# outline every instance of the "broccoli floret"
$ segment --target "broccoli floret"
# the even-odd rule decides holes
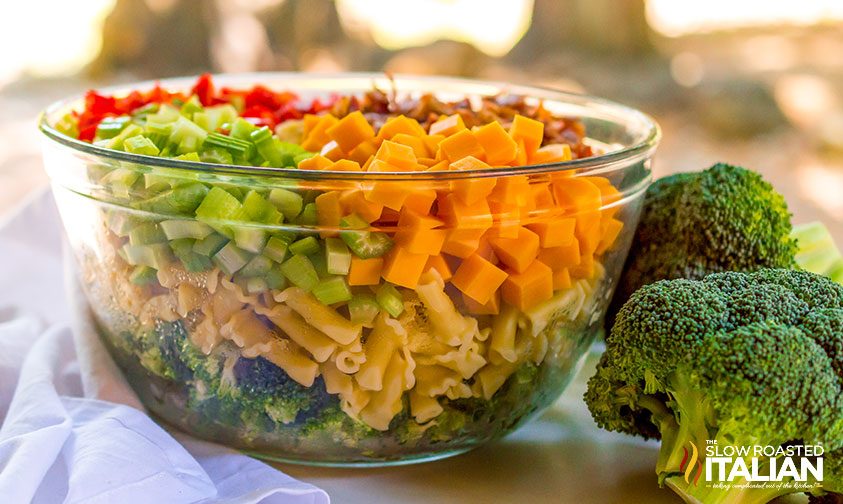
[[[811,334],[814,339],[826,352],[832,359],[832,367],[835,371],[838,377],[843,381],[843,310],[839,309],[825,309],[817,310],[808,314],[802,325],[807,334]]]
[[[710,439],[721,446],[782,445],[821,445],[828,451],[843,450],[843,383],[839,371],[843,336],[843,287],[827,278],[801,270],[765,269],[752,273],[716,273],[699,280],[662,280],[639,289],[621,308],[585,397],[593,417],[601,428],[663,440],[656,469],[660,482],[671,487],[690,502],[764,503],[780,495],[805,491],[792,488],[724,488],[687,482],[679,471],[691,442],[702,451]],[[822,492],[840,491],[830,483],[823,482]]]
[[[141,331],[138,335],[129,337],[131,352],[135,354],[143,367],[151,373],[164,378],[177,381],[183,381],[191,378],[192,372],[182,358],[181,349],[189,341],[186,329],[181,321],[169,322],[160,321],[155,324],[154,329]]]
[[[248,359],[239,356],[239,351],[222,346],[211,355],[194,361],[199,379],[194,384],[191,399],[204,416],[218,423],[243,428],[256,434],[275,431],[279,424],[301,423],[317,413],[333,399],[325,390],[322,380],[318,378],[310,388],[296,382],[280,368],[264,358]]]
[[[159,321],[152,330],[128,334],[124,341],[143,367],[149,372],[180,384],[186,384],[188,408],[196,411],[206,420],[216,424],[239,428],[246,432],[245,437],[254,436],[277,430],[280,424],[301,424],[320,414],[323,408],[338,404],[337,399],[326,392],[321,376],[311,387],[305,387],[292,379],[280,368],[265,358],[248,359],[241,356],[240,350],[227,343],[220,345],[208,356],[191,342],[183,321],[169,322]]]
[[[301,429],[301,435],[305,437],[311,436],[318,437],[329,436],[333,441],[346,447],[354,448],[358,446],[361,440],[380,433],[364,423],[351,417],[343,411],[338,404],[333,404],[321,410],[320,415],[305,419]]]
[[[676,174],[657,180],[647,191],[640,221],[607,317],[607,329],[611,327],[618,310],[636,290],[645,285],[664,279],[700,279],[711,273],[728,271],[749,272],[765,268],[794,268],[798,265],[807,270],[830,276],[830,268],[840,254],[825,227],[819,222],[793,230],[786,201],[760,174],[746,169],[721,163],[701,172]]]
[[[396,427],[395,434],[401,444],[412,446],[425,439],[433,443],[450,441],[455,442],[469,439],[476,442],[477,437],[487,433],[486,440],[503,432],[510,432],[553,398],[549,397],[559,388],[546,386],[547,376],[540,375],[541,369],[532,363],[525,363],[514,372],[489,400],[483,398],[441,399],[443,412],[434,418],[423,424],[418,424],[407,412],[393,420]],[[540,393],[546,389],[547,393]]]
[[[549,397],[559,390],[546,384],[547,376],[542,374],[547,370],[530,363],[524,363],[516,370],[495,393],[490,399],[474,398],[443,400],[444,412],[435,418],[436,425],[429,429],[426,436],[435,440],[446,440],[459,437],[467,426],[474,434],[479,426],[487,425],[486,432],[497,433],[509,432],[522,423],[533,413],[553,398]]]
[[[304,421],[310,411],[320,411],[330,400],[321,378],[317,379],[311,387],[306,387],[293,380],[282,369],[262,357],[254,359],[240,358],[234,366],[233,372],[237,388],[244,410],[264,411],[274,422],[288,424],[297,421]]]

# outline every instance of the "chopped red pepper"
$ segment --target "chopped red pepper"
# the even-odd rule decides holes
[[[85,109],[78,117],[79,139],[86,141],[92,141],[95,135],[97,125],[106,117],[119,115],[119,111],[116,106],[116,99],[112,96],[107,96],[101,95],[90,89],[85,96]]]
[[[129,114],[134,110],[147,104],[148,102],[144,96],[139,91],[133,91],[125,97],[116,99],[114,107],[119,114]]]
[[[191,90],[192,94],[196,95],[203,106],[213,105],[214,101],[214,86],[212,82],[212,78],[210,74],[206,73],[200,76]]]
[[[210,74],[202,74],[190,90],[191,95],[196,95],[203,106],[237,102],[242,103],[244,107],[241,117],[258,126],[268,126],[273,128],[278,124],[291,119],[300,119],[306,113],[318,113],[329,109],[339,100],[339,95],[334,95],[324,101],[317,98],[303,107],[297,94],[287,91],[275,92],[264,86],[257,85],[248,90],[241,90],[224,87],[217,90]],[[157,83],[153,88],[146,92],[133,91],[124,97],[104,96],[91,90],[85,95],[85,109],[76,115],[79,125],[79,139],[91,142],[95,136],[97,127],[104,118],[134,113],[137,109],[151,103],[170,104],[175,100],[187,100],[189,96],[184,93],[167,91]]]

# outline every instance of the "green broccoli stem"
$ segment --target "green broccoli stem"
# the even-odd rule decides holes
[[[668,409],[654,397],[645,397],[639,404],[653,412],[652,419],[658,422],[663,437],[656,468],[660,484],[668,486],[690,504],[764,504],[778,497],[799,492],[792,487],[775,484],[760,486],[759,482],[751,483],[742,478],[731,481],[719,481],[706,482],[703,477],[694,485],[695,471],[686,483],[684,474],[679,468],[686,453],[683,448],[690,448],[689,442],[693,442],[699,451],[698,455],[704,471],[707,440],[714,440],[718,446],[734,445],[745,446],[760,444],[760,440],[753,438],[736,440],[726,425],[716,425],[715,417],[704,392],[691,386],[690,373],[684,370],[677,370],[669,377],[667,390],[673,401]],[[769,463],[759,468],[759,474],[769,473]]]
[[[764,504],[777,497],[795,492],[792,488],[777,488],[776,484],[768,488],[753,488],[741,487],[746,481],[740,480],[725,482],[725,487],[706,482],[702,479],[695,484],[696,469],[686,483],[684,473],[680,468],[686,453],[690,453],[692,443],[697,447],[699,459],[704,467],[705,451],[708,440],[714,440],[719,445],[740,444],[753,445],[758,441],[751,439],[738,443],[731,439],[727,429],[718,429],[715,423],[715,417],[704,392],[692,387],[690,379],[691,373],[686,370],[678,370],[670,375],[666,389],[671,399],[667,406],[655,396],[642,396],[638,405],[651,411],[651,421],[657,424],[662,435],[662,441],[656,468],[660,485],[667,485],[683,498],[688,504]]]
[[[705,394],[694,389],[688,381],[689,373],[678,371],[669,376],[667,389],[670,399],[666,406],[663,399],[649,394],[662,388],[652,375],[648,375],[645,390],[649,395],[641,395],[637,405],[651,412],[651,422],[657,426],[661,435],[661,446],[655,472],[659,475],[659,483],[663,484],[665,479],[680,472],[681,463],[692,443],[700,450],[703,450],[710,436],[707,426],[707,420],[711,416]]]
[[[766,485],[760,481],[750,482],[743,478],[737,478],[732,481],[718,481],[706,482],[702,479],[697,485],[685,482],[684,475],[672,475],[665,480],[665,484],[680,496],[688,504],[765,504],[779,497],[807,491],[798,489],[793,486],[796,481],[791,478],[785,479],[780,482],[771,482]],[[769,474],[769,464],[765,462],[758,470],[758,474]],[[811,485],[817,483],[814,481],[799,483]],[[781,457],[775,466],[781,467]],[[758,441],[751,441],[746,444],[754,444]]]

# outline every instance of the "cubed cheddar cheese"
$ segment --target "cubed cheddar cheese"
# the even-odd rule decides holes
[[[422,138],[422,139],[428,152],[430,156],[435,156],[438,150],[438,146],[440,142],[446,138],[445,135],[439,134],[430,134],[428,135]]]
[[[538,235],[540,240],[540,244],[542,248],[547,248],[568,245],[573,241],[576,222],[576,219],[572,217],[553,217],[541,221],[528,224],[526,227]]]
[[[309,158],[303,160],[298,163],[298,168],[302,170],[329,170],[333,166],[334,162],[327,158],[321,155],[316,155]]]
[[[334,162],[330,169],[336,171],[362,171],[360,164],[355,161],[348,159],[341,159]]]
[[[501,296],[498,290],[490,299],[487,303],[483,304],[479,303],[470,297],[462,293],[463,302],[468,312],[469,313],[475,315],[497,315],[500,311],[500,302]]]
[[[358,189],[352,189],[343,192],[340,197],[340,202],[346,214],[356,214],[369,223],[371,223],[379,219],[383,210],[383,205],[379,203],[373,202],[366,199],[362,190]]]
[[[341,160],[344,156],[343,152],[335,141],[331,140],[322,147],[319,154],[335,162]]]
[[[352,254],[350,269],[348,276],[348,285],[355,286],[378,285],[380,282],[384,260],[382,257],[366,259],[362,259]]]
[[[340,201],[341,192],[337,191],[327,191],[316,197],[315,202],[317,211],[316,213],[319,227],[325,229],[319,233],[323,238],[335,235],[340,223],[342,215],[342,207]]]
[[[583,279],[590,279],[594,277],[595,272],[594,257],[589,254],[581,255],[581,259],[579,264],[570,268],[569,271],[572,278]]]
[[[474,253],[485,259],[493,264],[497,266],[500,262],[494,250],[489,241],[490,231],[487,231],[480,239],[477,248]]]
[[[481,238],[485,232],[485,229],[449,229],[445,242],[442,247],[442,252],[456,257],[465,258],[477,251],[480,245]]]
[[[564,268],[571,268],[580,264],[581,258],[579,243],[575,238],[569,245],[540,249],[537,259],[550,267],[555,271]]]
[[[514,204],[503,203],[490,199],[489,202],[490,211],[492,212],[494,221],[493,229],[495,230],[497,236],[504,238],[516,238],[521,227],[520,210],[518,206]]]
[[[387,253],[383,266],[382,277],[387,281],[397,285],[411,289],[414,289],[417,285],[428,259],[427,254],[421,254],[413,253],[401,246],[395,246]]]
[[[500,286],[507,278],[507,273],[490,262],[477,255],[473,254],[465,259],[457,269],[451,281],[453,285],[468,297],[481,304],[487,304]]]
[[[490,200],[522,206],[526,206],[530,186],[528,176],[520,175],[498,177],[496,180],[496,185],[489,197]]]
[[[438,149],[437,156],[441,159],[449,159],[452,163],[468,156],[472,156],[478,159],[485,159],[485,153],[481,145],[474,136],[471,131],[465,129],[447,137],[438,144]]]
[[[589,210],[580,212],[574,216],[576,222],[575,235],[579,242],[581,251],[585,254],[593,254],[596,250],[602,237],[601,226],[601,213],[596,210]]]
[[[438,214],[450,227],[465,229],[487,229],[492,226],[493,220],[489,206],[486,200],[480,200],[469,206],[460,200],[453,194],[448,194],[439,199],[439,210]]]
[[[413,211],[419,214],[428,214],[430,211],[433,204],[437,197],[436,191],[432,189],[428,189],[414,188],[407,196],[404,202],[404,207]]]
[[[592,176],[594,177],[582,177],[598,187],[601,193],[601,211],[606,218],[612,218],[622,206],[616,205],[612,204],[622,199],[622,195],[618,189],[614,187],[608,179],[604,177]]]
[[[512,238],[494,237],[489,239],[490,244],[499,260],[510,269],[518,273],[523,272],[535,259],[539,251],[540,243],[539,236],[528,229],[523,227],[519,229],[517,238]]]
[[[550,188],[550,184],[545,182],[539,182],[530,184],[530,196],[536,209],[548,209],[555,206],[554,200]]]
[[[369,163],[366,171],[373,172],[397,172],[404,171],[395,166],[392,165],[386,161],[379,159],[375,157]]]
[[[511,136],[516,142],[522,141],[527,155],[531,154],[537,151],[543,142],[544,134],[544,124],[540,121],[520,115],[516,115],[513,120],[509,132]]]
[[[444,223],[438,218],[428,215],[427,212],[419,212],[405,205],[404,209],[400,213],[398,224],[399,228],[406,229],[432,229],[442,227]]]
[[[318,118],[314,120],[310,119],[306,120],[305,125],[312,124],[311,128],[307,128],[307,132],[304,136],[301,145],[302,148],[308,151],[320,151],[324,145],[331,141],[331,138],[327,131],[338,123],[338,119],[329,113],[321,116],[309,116]]]
[[[357,162],[362,165],[366,165],[372,159],[376,152],[378,147],[373,140],[368,140],[363,142],[362,142],[349,152],[349,158]]]
[[[318,115],[314,114],[305,114],[302,120],[302,137],[305,138],[313,129],[320,121],[323,116]]]
[[[516,157],[508,164],[511,166],[524,166],[528,164],[528,153],[524,143],[522,139],[517,139],[516,141],[518,148],[516,153]]]
[[[379,221],[384,224],[397,224],[400,217],[400,212],[396,210],[386,207],[384,207]]]
[[[440,160],[442,161],[437,161],[429,167],[426,171],[433,171],[431,172],[440,171],[450,171],[450,163],[446,160]]]
[[[375,160],[370,167],[370,171],[380,171],[373,168],[374,162],[381,161],[396,169],[393,171],[410,171],[415,170],[418,163],[412,147],[387,140],[382,142],[375,155]]]
[[[425,266],[424,271],[426,272],[431,269],[436,270],[443,280],[444,282],[448,282],[452,277],[452,272],[450,267],[445,259],[442,255],[435,255],[429,257]]]
[[[372,183],[371,188],[364,191],[364,196],[366,200],[383,205],[385,207],[397,211],[401,209],[409,194],[408,187],[406,183],[398,181],[391,181],[381,180]]]
[[[462,118],[459,114],[453,114],[453,115],[441,117],[429,127],[429,135],[441,135],[445,137],[452,135],[460,131],[466,130],[465,124]]]
[[[428,156],[435,155],[435,152],[429,152],[422,137],[412,135],[404,133],[400,133],[393,136],[391,140],[396,143],[410,147],[413,151],[418,161],[422,164],[422,158],[428,158]],[[436,160],[429,158],[433,163]]]
[[[563,162],[571,160],[572,158],[570,146],[566,144],[551,144],[539,148],[530,156],[529,160],[531,164],[542,164]]]
[[[334,124],[329,127],[325,131],[330,138],[336,141],[341,149],[346,152],[350,152],[361,143],[374,137],[375,135],[374,130],[365,117],[360,111],[354,111],[344,117]]]
[[[520,273],[510,272],[500,288],[503,300],[523,311],[529,309],[542,302],[549,300],[553,295],[553,270],[540,261],[535,260]]]
[[[350,286],[378,285],[382,280],[413,290],[425,273],[433,270],[462,293],[462,306],[472,315],[496,315],[504,302],[525,311],[551,298],[555,290],[572,288],[575,280],[593,278],[596,271],[595,259],[616,243],[624,222],[614,218],[621,195],[606,177],[578,176],[571,170],[542,176],[469,177],[422,189],[397,179],[347,183],[351,189],[322,192],[316,199],[317,219],[327,234],[335,233],[342,215],[354,213],[370,223],[377,221],[379,226],[396,226],[394,245],[382,258],[368,259],[352,258],[348,279]],[[516,114],[507,132],[498,121],[467,129],[461,114],[440,117],[426,132],[420,122],[402,115],[388,119],[376,134],[364,115],[357,110],[340,119],[329,114],[304,116],[304,143],[321,153],[301,162],[300,169],[385,172],[489,170],[492,166],[518,166],[569,161],[572,157],[569,144],[543,144],[544,122]]]
[[[570,274],[567,268],[562,268],[553,272],[553,289],[558,290],[571,288],[573,284]]]
[[[448,232],[444,229],[408,228],[399,228],[394,237],[395,243],[412,253],[430,255],[436,255],[440,254]]]
[[[499,122],[494,121],[485,125],[479,127],[473,130],[473,134],[483,149],[486,155],[486,161],[493,166],[499,166],[506,165],[515,159],[518,149],[518,144],[506,131]]]
[[[495,187],[497,179],[493,177],[473,176],[471,177],[454,180],[451,185],[453,193],[465,204],[471,205],[487,197]],[[466,156],[450,164],[451,170],[464,171],[483,170],[492,168],[488,164],[472,156]]]
[[[426,134],[422,126],[415,120],[402,115],[389,118],[378,131],[377,137],[381,139],[394,139],[397,135],[402,134],[410,135],[414,137],[420,137]]]
[[[553,182],[553,194],[558,205],[570,212],[578,212],[592,210],[598,210],[602,202],[602,198],[600,190],[596,185],[582,177],[571,177],[573,178],[558,179]]]
[[[599,243],[594,254],[601,255],[613,245],[620,233],[624,225],[622,221],[611,218],[609,219],[605,219],[601,225],[601,231],[602,235]]]

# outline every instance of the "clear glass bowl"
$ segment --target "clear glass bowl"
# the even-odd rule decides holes
[[[400,96],[432,93],[448,101],[504,93],[523,95],[561,116],[580,118],[598,155],[563,163],[467,172],[357,173],[242,167],[172,160],[111,151],[61,135],[53,126],[69,110],[81,107],[81,97],[54,104],[41,117],[44,159],[93,315],[104,342],[147,408],[162,421],[202,438],[221,442],[268,459],[320,465],[387,465],[429,460],[463,452],[513,431],[553,402],[569,382],[598,331],[631,241],[645,191],[651,179],[650,160],[660,135],[656,123],[638,111],[600,99],[537,88],[458,79],[397,76],[393,82]],[[396,318],[382,310],[373,323],[351,324],[348,306],[323,306],[308,293],[269,274],[251,284],[216,260],[191,264],[177,258],[175,241],[161,240],[161,227],[169,227],[168,237],[189,235],[192,252],[203,242],[206,256],[237,232],[263,243],[269,237],[314,236],[320,246],[339,233],[336,226],[289,224],[270,226],[240,221],[197,222],[193,209],[208,189],[221,188],[238,197],[252,189],[267,197],[274,190],[292,191],[307,202],[327,193],[346,195],[348,205],[373,190],[398,191],[422,198],[435,196],[440,209],[458,185],[483,179],[508,190],[519,211],[501,203],[479,213],[453,211],[442,228],[452,243],[442,262],[428,262],[416,288],[396,287],[405,306]],[[551,230],[538,255],[540,271],[552,276],[553,298],[518,309],[514,294],[501,299],[500,290],[483,306],[465,296],[446,279],[472,254],[491,260],[523,245],[516,239],[497,251],[477,246],[480,235],[516,236],[519,226]],[[276,90],[289,89],[306,98],[392,88],[382,75],[344,74],[318,76],[276,73],[216,77],[217,84],[245,89],[259,83]],[[402,227],[384,217],[373,230],[395,238]],[[546,290],[549,280],[541,275],[518,296]],[[192,79],[162,81],[167,89],[189,89]],[[377,286],[352,286],[355,295],[377,292],[384,279]],[[152,82],[107,91],[118,93],[153,87]],[[324,251],[310,256],[317,269],[325,267]],[[394,262],[394,271],[413,267],[414,261]],[[599,192],[598,202],[577,195]]]

